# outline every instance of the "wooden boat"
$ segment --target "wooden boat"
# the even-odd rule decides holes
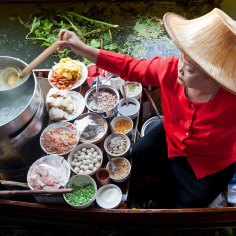
[[[123,201],[118,209],[103,209],[95,206],[79,210],[66,205],[37,203],[33,198],[24,199],[15,197],[7,199],[0,199],[1,222],[3,223],[10,219],[14,225],[31,224],[31,226],[40,227],[41,223],[49,227],[56,227],[58,230],[68,226],[72,229],[78,227],[86,227],[91,226],[99,228],[112,228],[141,229],[145,228],[154,229],[166,227],[171,228],[217,227],[234,226],[236,222],[236,207],[208,208],[174,209],[139,209],[132,206],[130,197],[133,193],[129,192],[130,186],[130,180],[127,185],[122,187],[123,195]],[[157,115],[158,111],[152,96],[152,89],[144,88],[143,93],[140,113],[136,123],[137,137],[143,122],[152,116]],[[35,70],[34,72],[40,84],[40,80],[46,80],[48,74],[48,70]]]

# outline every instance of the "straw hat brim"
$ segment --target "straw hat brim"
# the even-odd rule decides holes
[[[223,12],[217,8],[216,8],[205,15],[195,19],[189,20],[179,15],[169,12],[165,14],[163,19],[165,27],[169,35],[176,45],[194,64],[196,66],[214,80],[226,89],[235,94],[236,94],[236,22]]]

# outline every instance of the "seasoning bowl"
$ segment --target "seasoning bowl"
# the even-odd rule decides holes
[[[97,113],[99,113],[105,116],[112,116],[116,111],[119,101],[120,97],[118,91],[114,87],[107,85],[100,85],[99,88],[99,93],[98,98],[96,103],[96,88],[94,87],[91,88],[86,92],[85,97],[85,103],[87,108],[91,111]]]
[[[116,171],[113,172],[112,169],[110,162],[110,161],[107,163],[106,168],[109,171],[110,175],[110,179],[115,182],[117,183],[121,183],[125,181],[129,178],[131,171],[131,165],[127,158],[121,157],[116,157],[111,159],[113,163],[116,167]]]
[[[101,167],[103,160],[103,154],[101,150],[97,145],[89,143],[84,143],[77,145],[69,154],[68,158],[68,162],[71,169],[74,174],[86,174],[91,176],[91,175],[95,174],[97,170]]]
[[[126,93],[127,98],[133,98],[137,99],[137,100],[141,98],[142,94],[142,84],[138,82],[134,82],[126,81],[124,84],[124,86]],[[123,91],[123,90],[121,87],[120,90],[122,94],[122,96],[124,96]]]
[[[130,117],[128,118],[134,119],[138,116],[140,109],[140,104],[138,100],[134,98],[127,98],[128,103],[128,107],[126,104],[126,102],[124,98],[120,100],[118,106],[118,113],[123,116]]]
[[[87,175],[76,175],[72,177],[71,177],[67,183],[65,187],[68,188],[72,188],[74,191],[71,193],[64,193],[63,196],[64,199],[67,204],[78,209],[83,209],[88,207],[92,205],[96,198],[97,186],[95,181],[91,176]]]
[[[111,134],[105,139],[104,144],[104,148],[107,154],[112,157],[118,157],[123,156],[128,153],[128,152],[130,148],[130,144],[131,146],[130,140],[126,135],[122,134]]]
[[[128,136],[129,136],[133,128],[133,122],[131,118],[124,116],[118,116],[114,118],[113,119],[110,124],[111,128],[113,132],[113,133],[118,134],[124,134]]]
[[[41,134],[40,139],[40,145],[43,150],[48,154],[64,155],[68,153],[73,149],[75,148],[79,141],[79,136],[77,130],[75,126],[69,122],[63,121],[59,121],[61,122],[56,122],[51,124],[45,128]]]
[[[108,184],[99,188],[96,195],[96,201],[98,205],[102,208],[107,209],[117,208],[121,203],[122,199],[122,194],[121,190],[117,185],[113,184]]]

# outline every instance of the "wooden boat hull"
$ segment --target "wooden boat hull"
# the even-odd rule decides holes
[[[37,224],[41,221],[47,222],[58,227],[62,227],[69,224],[72,227],[84,227],[88,224],[91,226],[102,228],[106,225],[106,228],[125,228],[129,229],[134,228],[154,228],[152,229],[165,227],[172,228],[181,228],[218,227],[235,226],[236,222],[236,207],[214,208],[179,209],[113,209],[107,210],[96,208],[91,208],[79,210],[66,206],[52,205],[4,200],[0,199],[0,207],[1,215],[5,217],[15,217],[24,221],[24,219],[33,223]]]

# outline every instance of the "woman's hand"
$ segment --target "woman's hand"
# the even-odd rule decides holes
[[[67,48],[69,48],[74,52],[78,54],[83,57],[87,57],[86,58],[94,63],[96,63],[99,52],[99,49],[94,48],[90,46],[89,46],[82,42],[75,32],[66,30],[61,30],[58,36],[59,45],[58,50],[63,50]]]
[[[79,39],[79,38],[75,32],[66,30],[61,30],[58,36],[59,42],[59,46],[58,50],[65,50],[63,49],[69,48],[73,51],[77,53],[78,53],[79,49],[86,45]]]

